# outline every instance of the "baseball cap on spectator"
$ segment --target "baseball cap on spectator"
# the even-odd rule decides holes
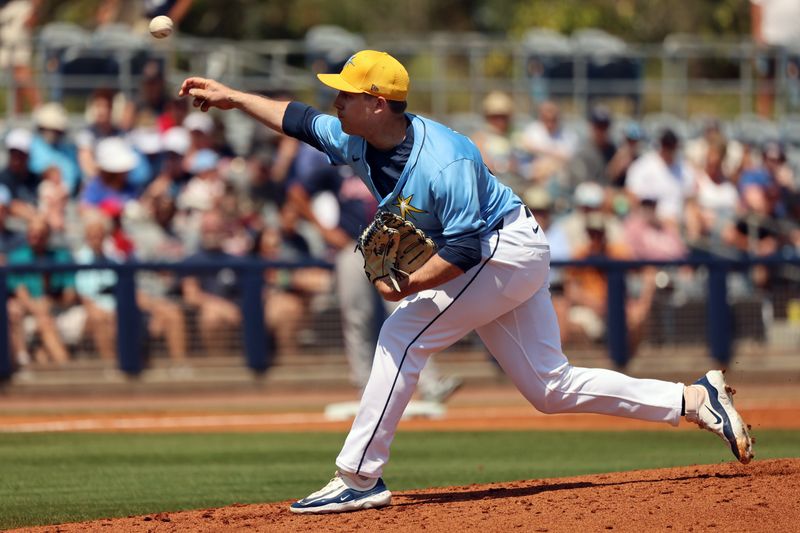
[[[318,79],[324,84],[334,89],[349,93],[365,93],[395,101],[405,101],[409,88],[409,76],[403,65],[396,59],[385,52],[370,50],[363,50],[351,56],[345,63],[340,73],[336,74],[317,74]]]
[[[594,182],[582,182],[576,187],[574,195],[574,201],[577,206],[582,207],[596,209],[600,208],[602,206],[605,199],[605,193],[602,186]]]
[[[162,145],[163,151],[174,153],[180,155],[185,155],[189,148],[191,143],[188,130],[179,126],[168,129],[167,132],[163,134]]]
[[[96,150],[96,159],[97,165],[101,171],[116,174],[130,172],[137,165],[137,157],[130,145],[121,138],[117,137],[110,137],[100,141],[97,145]]]
[[[513,101],[508,94],[500,91],[492,91],[483,99],[483,113],[488,116],[492,116],[511,115],[513,111]]]
[[[600,127],[608,127],[611,123],[611,113],[606,107],[602,106],[596,106],[592,108],[589,119],[592,125]]]
[[[15,150],[26,153],[30,153],[29,152],[32,141],[32,133],[24,129],[18,128],[9,132],[5,139],[5,144],[8,150]]]
[[[184,119],[183,126],[185,128],[189,131],[199,131],[206,134],[212,134],[214,127],[214,123],[212,118],[208,114],[200,112],[192,112]]]
[[[160,153],[162,150],[162,141],[161,136],[158,131],[148,128],[138,128],[132,132],[129,138],[136,150],[145,155],[152,155]]]
[[[199,150],[191,159],[191,161],[188,171],[193,174],[198,174],[215,169],[220,159],[217,153],[209,149]]]
[[[625,138],[629,140],[636,141],[641,141],[644,137],[644,133],[640,125],[636,122],[630,122],[625,126],[624,133]]]
[[[38,128],[58,131],[62,132],[67,130],[68,122],[68,116],[66,111],[60,103],[56,102],[50,102],[41,106],[34,111],[34,120]]]

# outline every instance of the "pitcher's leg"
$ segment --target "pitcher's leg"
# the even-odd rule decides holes
[[[380,332],[370,377],[361,400],[359,411],[336,463],[341,470],[373,477],[380,476],[384,464],[388,461],[389,449],[398,423],[416,387],[420,372],[430,355],[445,349],[474,329],[506,313],[519,303],[513,299],[496,293],[495,283],[502,282],[515,275],[515,269],[487,262],[443,285],[440,289],[424,291],[402,302],[400,306],[384,323]]]
[[[598,413],[677,424],[680,418],[684,384],[648,379],[636,379],[611,370],[573,367],[561,351],[559,328],[548,290],[544,286],[531,299],[489,324],[478,329],[480,337],[524,396],[539,410],[546,413]]]

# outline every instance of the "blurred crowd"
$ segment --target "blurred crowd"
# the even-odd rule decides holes
[[[499,178],[517,191],[546,229],[554,261],[599,258],[642,260],[678,260],[688,258],[797,257],[800,247],[800,181],[788,160],[786,146],[776,139],[760,144],[724,135],[721,121],[708,118],[697,135],[683,139],[667,125],[656,129],[650,139],[638,123],[628,119],[617,125],[609,108],[597,104],[577,127],[564,125],[558,104],[548,101],[539,104],[536,120],[519,123],[513,115],[514,103],[508,94],[493,91],[483,101],[484,124],[472,135],[488,165]],[[551,284],[565,340],[577,336],[598,340],[605,334],[606,278],[600,269],[572,268],[563,271],[555,268]],[[657,292],[663,289],[678,290],[686,298],[705,289],[689,269],[660,269],[652,267],[639,270],[626,308],[632,349],[636,346]],[[759,266],[741,280],[744,291],[777,290],[797,279],[785,277],[781,268]]]
[[[3,134],[6,156],[0,175],[0,256],[6,264],[17,265],[41,262],[98,264],[132,261],[234,261],[247,256],[288,262],[323,258],[336,266],[333,272],[322,268],[276,269],[266,273],[265,321],[279,354],[296,351],[312,308],[321,300],[337,300],[350,314],[342,317],[348,354],[366,351],[380,309],[366,310],[376,295],[351,280],[364,278],[352,243],[374,214],[377,202],[348,167],[331,167],[325,155],[298,141],[257,126],[248,153],[235,153],[219,116],[194,111],[167,86],[160,62],[146,64],[135,100],[110,90],[96,90],[88,96],[82,118],[70,115],[60,102],[41,103],[32,113],[29,127],[14,127]],[[540,102],[534,118],[517,117],[511,95],[491,91],[483,102],[483,122],[470,134],[493,173],[522,196],[548,234],[553,260],[612,259],[672,260],[692,257],[795,256],[800,248],[800,197],[796,173],[788,162],[785,146],[775,140],[759,145],[726,136],[720,122],[709,119],[697,136],[683,138],[666,126],[649,135],[634,120],[616,120],[610,108],[595,105],[587,116],[565,122],[557,102]],[[115,271],[100,268],[75,272],[15,273],[9,276],[9,313],[14,359],[19,366],[34,360],[65,363],[80,342],[90,339],[101,358],[113,360],[116,349]],[[205,353],[225,351],[232,330],[241,325],[240,289],[233,269],[179,276],[168,272],[138,272],[137,304],[146,313],[149,335],[163,338],[169,358],[180,367],[192,351],[188,330],[197,331]],[[601,268],[554,269],[551,284],[565,340],[600,341],[605,334],[607,284]],[[699,291],[695,276],[680,269],[643,268],[636,272],[627,303],[629,336],[635,348],[658,290]],[[758,267],[746,281],[748,288],[769,290],[785,282],[776,268]]]

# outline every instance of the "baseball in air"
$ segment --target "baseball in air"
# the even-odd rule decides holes
[[[160,15],[155,17],[150,21],[149,30],[152,36],[159,39],[167,37],[173,32],[173,21],[167,16]]]

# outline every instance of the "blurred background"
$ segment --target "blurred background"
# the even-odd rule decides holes
[[[279,1],[142,0],[0,1],[0,255],[5,266],[0,272],[0,374],[6,390],[22,392],[141,385],[160,387],[265,383],[276,386],[362,386],[364,352],[386,312],[373,292],[359,293],[351,282],[363,274],[351,242],[375,211],[375,202],[347,167],[330,167],[323,155],[297,141],[273,133],[238,112],[199,114],[177,96],[177,87],[189,74],[211,77],[238,88],[278,98],[302,100],[328,112],[334,96],[313,74],[338,71],[352,53],[363,48],[386,50],[403,62],[411,76],[410,110],[440,120],[474,140],[494,174],[523,198],[547,232],[555,262],[550,281],[566,354],[575,362],[667,377],[722,365],[775,376],[800,367],[800,180],[800,3],[793,0],[652,1],[410,0]],[[440,367],[424,398],[443,402],[459,385],[504,379],[476,337],[467,337],[438,359]],[[164,14],[174,18],[176,33],[158,41],[146,32],[149,19]]]

